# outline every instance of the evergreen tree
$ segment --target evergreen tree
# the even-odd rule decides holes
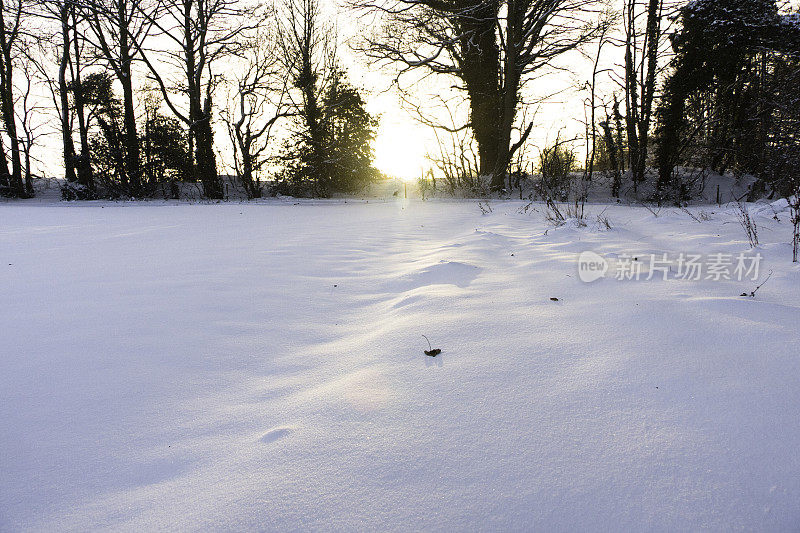
[[[314,110],[314,121],[309,121],[304,110],[300,112],[301,127],[288,143],[281,157],[285,169],[279,180],[278,191],[289,194],[326,196],[336,192],[355,192],[380,176],[379,172],[372,166],[373,152],[371,144],[375,137],[378,120],[366,111],[365,102],[358,90],[349,84],[342,70],[335,68],[331,75],[327,88],[315,104],[307,107]]]
[[[114,91],[114,78],[107,72],[89,74],[82,82],[82,95],[87,112],[87,119],[91,132],[89,143],[92,164],[96,169],[97,195],[114,198],[135,193],[142,196],[151,196],[160,191],[163,184],[171,184],[170,196],[176,196],[176,181],[192,180],[192,160],[187,133],[179,120],[163,115],[157,111],[160,102],[146,101],[144,122],[138,130],[143,132],[139,139],[138,156],[141,161],[137,164],[145,170],[135,192],[126,180],[125,165],[130,163],[124,141],[124,115],[122,102]],[[85,193],[73,186],[64,191],[65,197],[78,199]]]
[[[174,187],[176,181],[188,181],[192,179],[192,157],[189,147],[188,134],[184,129],[181,122],[173,117],[165,116],[154,109],[148,112],[144,127],[144,134],[140,141],[142,153],[144,157],[144,165],[148,188],[152,189],[162,183],[168,182]]]
[[[322,115],[327,149],[328,189],[332,191],[355,192],[378,177],[378,171],[372,166],[373,152],[371,144],[375,137],[378,120],[366,111],[365,102],[358,90],[348,83],[343,72],[338,69],[323,99]]]
[[[775,0],[698,0],[687,5],[680,11],[681,31],[672,39],[675,52],[671,75],[665,84],[663,98],[657,114],[659,122],[657,160],[659,171],[658,185],[662,195],[670,193],[682,199],[688,195],[686,188],[674,171],[676,165],[683,164],[710,168],[720,173],[730,170],[762,175],[769,156],[775,124],[775,74],[780,64],[800,51],[800,28],[788,17],[780,14]]]
[[[84,79],[82,85],[84,102],[88,110],[89,122],[96,121],[97,126],[89,140],[91,159],[96,168],[96,177],[104,190],[101,194],[115,197],[128,193],[125,181],[125,167],[126,155],[123,141],[122,112],[122,103],[113,90],[114,80],[108,72],[92,73]]]

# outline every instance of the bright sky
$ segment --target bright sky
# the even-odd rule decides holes
[[[437,151],[437,143],[434,134],[429,127],[419,123],[408,109],[401,107],[399,95],[394,91],[383,92],[389,85],[392,77],[388,75],[363,75],[365,67],[357,63],[351,63],[348,68],[353,81],[368,90],[368,109],[373,113],[380,115],[380,124],[375,144],[375,166],[385,173],[403,179],[416,179],[424,171],[431,167],[431,162],[426,159],[426,154]],[[583,118],[581,98],[575,90],[569,90],[539,107],[530,139],[530,145],[543,147],[546,143],[554,141],[562,127],[561,138],[574,136],[581,131],[583,126],[577,122]],[[571,76],[554,74],[541,82],[539,86],[542,92],[553,92],[572,85]],[[535,160],[535,148],[530,156]]]

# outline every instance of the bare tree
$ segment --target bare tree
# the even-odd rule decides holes
[[[22,162],[19,137],[14,109],[15,101],[14,74],[17,45],[21,34],[21,23],[27,6],[23,0],[0,0],[0,100],[1,114],[11,151],[11,170],[9,174],[7,161],[4,153],[0,165],[0,172],[3,176],[0,180],[0,186],[5,185],[10,195],[20,197],[31,196],[33,191],[26,190],[22,176]]]
[[[593,54],[583,54],[591,59],[592,63],[591,77],[586,82],[584,86],[589,92],[588,98],[584,101],[585,121],[586,152],[584,174],[585,179],[591,181],[593,177],[597,147],[597,120],[596,115],[598,106],[597,101],[598,75],[611,70],[607,68],[601,68],[600,64],[602,57],[603,48],[609,43],[609,35],[615,25],[616,17],[612,11],[607,10],[604,15],[598,28],[596,43],[596,47]]]
[[[61,127],[65,173],[67,182],[73,182],[77,180],[75,172],[75,163],[76,155],[73,137],[72,124],[70,111],[68,81],[67,77],[71,63],[70,59],[72,42],[77,32],[74,23],[75,4],[70,1],[51,4],[57,10],[57,14],[61,27],[61,51],[58,69],[58,92],[60,103]]]
[[[52,0],[39,3],[33,14],[46,24],[33,33],[24,51],[27,62],[35,67],[36,74],[48,89],[53,99],[53,108],[58,115],[62,144],[65,178],[68,183],[77,182],[89,197],[94,195],[95,186],[89,138],[89,121],[86,110],[87,103],[82,77],[86,68],[93,66],[94,62],[87,56],[85,35],[87,31],[79,4],[74,0]],[[76,121],[80,145],[80,153],[76,149],[73,134]]]
[[[589,14],[597,3],[593,0],[360,0],[355,3],[357,7],[381,14],[386,20],[381,33],[368,39],[364,47],[368,55],[378,61],[389,61],[400,65],[399,77],[412,70],[423,69],[430,73],[455,77],[460,83],[455,86],[465,94],[470,106],[469,120],[459,128],[471,128],[478,146],[481,175],[491,175],[493,188],[502,188],[507,169],[515,151],[523,145],[532,128],[532,123],[520,126],[520,138],[512,144],[512,135],[520,106],[524,104],[521,98],[523,86],[534,79],[534,75],[560,55],[576,48],[590,39],[598,29]]]
[[[90,191],[94,190],[94,179],[91,161],[91,152],[89,144],[89,119],[86,111],[87,103],[82,78],[85,39],[79,29],[79,16],[77,10],[71,9],[73,36],[73,51],[71,63],[71,86],[73,97],[73,103],[78,121],[78,127],[81,150],[76,156],[75,162],[78,182]]]
[[[232,79],[234,93],[231,97],[229,108],[222,111],[222,117],[227,126],[234,153],[234,170],[249,199],[261,197],[262,188],[259,176],[261,170],[267,161],[266,151],[270,145],[272,128],[280,119],[294,115],[291,109],[288,93],[291,85],[288,71],[283,66],[282,55],[276,44],[276,26],[269,26],[258,30],[247,37],[242,70]]]
[[[203,186],[205,197],[218,199],[223,197],[223,187],[217,171],[212,128],[212,94],[221,77],[212,69],[217,61],[240,52],[243,45],[238,41],[241,35],[258,27],[265,17],[256,6],[244,6],[235,0],[163,0],[158,11],[140,11],[155,29],[153,33],[164,41],[172,43],[173,48],[164,50],[147,50],[137,41],[137,46],[152,76],[162,93],[166,104],[176,117],[188,126],[194,155],[195,172]],[[182,95],[188,102],[188,109],[184,109],[175,99],[175,93]],[[181,77],[173,81],[165,71],[170,69],[181,73]],[[156,55],[161,60],[161,64],[155,59]]]
[[[158,8],[144,0],[82,0],[82,12],[90,29],[90,41],[95,52],[114,74],[122,89],[124,162],[121,178],[123,186],[128,188],[131,195],[140,193],[142,174],[134,97],[133,65],[143,42],[149,34],[152,26],[152,17]]]
[[[334,77],[336,66],[336,35],[333,27],[322,22],[318,0],[285,0],[279,32],[279,39],[282,63],[289,80],[297,90],[288,94],[294,113],[301,118],[302,125],[293,132],[308,145],[310,157],[309,166],[314,172],[315,194],[325,194],[324,185],[327,174],[325,166],[329,163],[326,153],[324,124],[322,114],[322,98]]]
[[[579,18],[588,16],[586,10],[594,4],[591,0],[506,0],[506,21],[500,18],[499,30],[503,62],[501,70],[501,93],[503,97],[502,118],[498,132],[497,158],[493,172],[493,188],[500,188],[503,184],[503,180],[513,153],[524,143],[533,125],[532,121],[525,127],[519,140],[512,145],[511,136],[520,100],[520,92],[526,78],[552,62],[554,58],[591,40],[598,31],[598,24],[593,21],[588,23],[580,22]]]
[[[446,190],[451,194],[460,189],[472,194],[482,194],[486,191],[481,190],[482,183],[477,179],[479,167],[479,158],[476,148],[476,142],[468,130],[459,127],[456,117],[459,102],[452,102],[452,98],[448,100],[439,95],[433,97],[436,112],[447,117],[445,122],[439,121],[424,114],[419,106],[413,106],[418,121],[433,128],[437,151],[427,153],[427,158],[438,170],[442,175]],[[428,109],[433,107],[428,103]],[[405,100],[410,103],[409,99]]]
[[[600,121],[599,125],[603,131],[603,138],[605,151],[608,158],[608,163],[609,169],[612,173],[612,178],[611,193],[613,197],[619,198],[621,187],[622,172],[620,166],[620,146],[616,139],[612,130],[613,126],[612,117],[609,113],[606,103],[604,103],[605,120]],[[597,145],[593,140],[595,150]],[[594,165],[595,157],[592,160]]]
[[[623,20],[624,40],[620,43],[624,51],[623,75],[617,77],[620,86],[624,89],[625,103],[624,115],[628,163],[635,190],[644,180],[657,85],[657,79],[662,66],[660,60],[669,50],[665,37],[670,27],[669,20],[664,11],[673,3],[669,0],[625,0],[622,14]]]
[[[19,93],[16,98],[14,109],[22,134],[20,138],[20,145],[23,157],[23,168],[25,189],[27,194],[33,194],[33,177],[32,164],[35,159],[33,155],[33,149],[41,137],[46,135],[44,128],[46,122],[39,119],[45,113],[40,101],[33,90],[37,83],[38,68],[26,55],[20,55],[21,63],[18,70],[22,75],[22,80],[19,84]]]

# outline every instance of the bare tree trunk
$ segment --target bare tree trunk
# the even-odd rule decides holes
[[[496,23],[499,4],[496,0],[479,4],[470,10],[470,16],[459,17],[457,25],[462,33],[459,49],[462,59],[461,77],[464,82],[470,105],[470,122],[475,140],[478,146],[479,174],[483,176],[493,175],[498,164],[498,137],[501,127],[501,117],[498,112],[502,108],[503,98],[500,85],[501,59],[500,50],[496,37]]]
[[[500,109],[500,119],[496,136],[497,151],[495,164],[492,170],[492,178],[491,187],[495,190],[502,189],[505,183],[505,178],[511,158],[511,135],[519,101],[520,67],[517,62],[519,58],[519,48],[524,40],[521,35],[522,30],[521,26],[524,15],[524,1],[518,4],[517,0],[507,0],[507,23],[503,45],[505,52],[502,68],[502,81],[500,90],[502,97],[502,103]]]
[[[636,66],[635,61],[636,45],[634,41],[636,37],[635,20],[635,12],[636,0],[629,0],[626,7],[627,15],[625,50],[625,128],[627,138],[628,156],[628,165],[631,170],[631,175],[635,190],[641,180],[638,174],[640,153],[640,146],[638,132],[639,113],[640,107]]]
[[[16,3],[15,21],[11,27],[7,27],[5,17],[9,13],[7,5],[9,0],[0,0],[0,52],[2,56],[2,64],[0,68],[0,98],[2,106],[2,116],[10,142],[12,168],[9,183],[9,189],[12,195],[22,197],[27,196],[22,178],[22,167],[20,145],[14,110],[13,63],[12,49],[18,33],[18,28],[22,7],[21,1]]]
[[[212,199],[222,199],[224,195],[222,184],[217,172],[215,155],[213,149],[213,131],[211,123],[211,78],[208,82],[205,101],[203,99],[203,73],[207,66],[207,51],[204,47],[204,43],[209,21],[204,19],[205,15],[198,5],[198,14],[193,14],[192,5],[197,0],[183,0],[182,20],[184,57],[187,77],[187,94],[189,101],[189,128],[194,150],[194,161],[196,174],[203,186],[203,196]]]
[[[141,0],[85,0],[82,9],[92,34],[90,41],[96,51],[113,72],[122,89],[122,104],[123,110],[121,139],[122,165],[120,171],[120,179],[122,186],[128,194],[137,195],[142,192],[141,185],[142,171],[134,102],[134,94],[132,74],[132,64],[141,47],[140,41],[148,34],[151,22],[138,12],[142,9]]]
[[[70,14],[68,3],[64,2],[60,7],[60,17],[62,36],[62,51],[59,63],[58,78],[58,85],[60,101],[60,115],[64,165],[65,171],[65,178],[67,182],[77,182],[75,171],[75,149],[72,134],[68,88],[66,73],[69,66],[71,41],[69,20]]]
[[[207,95],[197,124],[195,129],[196,137],[196,163],[199,178],[203,184],[204,194],[207,198],[216,199],[222,199],[224,195],[223,185],[217,172],[216,163],[216,157],[213,150],[213,131],[211,125],[211,101],[210,91]]]
[[[614,119],[616,138],[616,144],[618,151],[618,159],[619,169],[622,174],[624,174],[626,169],[625,160],[625,146],[623,133],[624,133],[622,122],[623,118],[620,112],[619,107],[620,102],[618,101],[616,93],[614,94],[612,111]]]
[[[611,120],[606,109],[606,120],[600,124],[604,132],[604,139],[609,159],[609,165],[611,166],[613,173],[611,193],[612,197],[619,198],[621,185],[621,174],[618,161],[618,152],[617,143],[615,142],[611,127]]]
[[[505,183],[505,177],[512,157],[511,148],[511,135],[516,115],[518,102],[519,78],[514,61],[514,55],[510,53],[506,60],[504,85],[502,90],[503,94],[503,104],[501,110],[501,118],[495,138],[496,147],[496,159],[492,174],[491,188],[495,190],[502,189]]]
[[[77,31],[77,17],[73,7],[72,12],[72,27],[75,32],[75,38],[73,39],[74,51],[73,101],[78,120],[79,135],[81,147],[81,154],[76,159],[77,179],[80,184],[94,191],[94,180],[88,136],[88,126],[85,113],[85,96],[81,76],[81,54]]]
[[[129,42],[128,13],[128,8],[126,0],[117,0],[118,15],[119,61],[119,80],[122,86],[123,98],[123,117],[125,152],[125,164],[130,194],[136,195],[140,193],[141,185],[141,168],[135,110],[133,99],[133,85],[131,69],[132,57],[132,47]]]
[[[69,53],[71,42],[69,19],[70,15],[70,7],[66,1],[59,8],[59,17],[61,21],[61,35],[62,41],[61,56],[58,67],[58,95],[61,101],[60,117],[61,121],[61,141],[63,146],[64,160],[64,177],[69,184],[78,180],[75,174],[75,144],[72,139],[72,124],[70,120],[69,105],[69,89],[67,85],[67,70],[69,66]]]
[[[203,194],[209,199],[221,199],[223,195],[222,185],[217,174],[216,159],[213,149],[213,131],[211,125],[211,100],[210,91],[203,103],[201,81],[200,76],[192,75],[187,78],[188,85],[190,132],[194,149],[194,162],[196,174],[203,186]],[[194,72],[203,68],[196,65],[194,54],[190,53],[187,56],[187,72]],[[193,47],[193,41],[188,41]]]
[[[638,31],[636,25],[637,15],[636,10],[637,0],[627,0],[626,7],[625,72],[626,111],[625,116],[629,162],[634,188],[644,181],[646,168],[653,104],[655,93],[656,77],[659,47],[661,43],[661,24],[663,0],[648,0],[644,34]],[[643,38],[641,44],[636,43],[639,37]]]
[[[789,203],[790,207],[791,219],[793,230],[792,238],[793,250],[793,262],[798,263],[798,256],[800,252],[800,188],[797,188]]]
[[[8,189],[9,185],[10,175],[5,147],[4,148],[2,136],[0,138],[0,189]]]
[[[139,154],[139,145],[133,99],[133,89],[130,74],[130,70],[128,67],[128,72],[124,73],[120,81],[122,86],[123,100],[123,127],[124,131],[123,136],[123,140],[125,147],[125,176],[129,189],[129,194],[136,195],[140,193],[141,185],[141,170]]]
[[[587,153],[585,169],[585,175],[588,181],[593,181],[594,168],[596,160],[597,140],[597,120],[596,116],[597,106],[596,100],[597,92],[597,79],[599,72],[599,68],[603,47],[608,41],[608,32],[612,29],[615,22],[615,17],[609,14],[601,24],[598,39],[597,48],[592,61],[592,72],[591,79],[589,83],[590,94],[589,99],[590,110],[588,122],[586,130],[587,144]],[[613,139],[610,135],[609,118],[606,110],[606,120],[603,126],[607,145],[610,149],[609,138],[613,145]],[[617,183],[616,192],[614,195],[614,184],[612,184],[612,195],[618,198],[619,190]],[[615,176],[616,179],[616,164],[614,164]]]
[[[248,198],[251,199],[257,198],[261,196],[261,191],[254,179],[253,163],[252,158],[249,152],[250,149],[249,142],[244,142],[242,152],[242,173],[241,180],[245,186]]]

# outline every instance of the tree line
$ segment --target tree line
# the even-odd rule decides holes
[[[457,93],[455,105],[466,104],[466,114],[450,113],[452,100],[436,99],[446,111],[443,121],[426,112],[424,103],[410,105],[420,120],[437,131],[443,154],[435,163],[449,182],[473,185],[475,176],[490,176],[491,189],[511,191],[525,174],[529,134],[536,125],[536,92],[546,92],[548,84],[543,74],[555,70],[576,72],[574,58],[581,53],[590,73],[580,87],[584,94],[584,133],[579,140],[586,148],[581,183],[576,194],[582,196],[599,171],[611,178],[611,195],[619,197],[624,186],[636,192],[646,182],[650,182],[649,200],[681,203],[689,198],[708,170],[752,175],[757,179],[749,193],[751,200],[767,195],[789,196],[798,190],[799,103],[796,89],[800,80],[800,20],[791,5],[775,0],[620,0],[382,0],[352,0],[355,7],[380,13],[386,22],[360,49],[371,59],[397,65],[396,84],[413,88],[420,78],[442,78]],[[552,146],[539,148],[539,169],[546,196],[554,193],[545,183],[554,166],[566,177],[578,166],[570,143],[577,139],[558,138]]]
[[[418,118],[450,143],[434,161],[448,179],[473,181],[484,176],[495,191],[519,185],[536,118],[534,95],[547,88],[545,73],[570,67],[566,58],[582,55],[591,73],[581,88],[584,92],[584,181],[591,182],[599,171],[611,179],[612,195],[619,196],[624,185],[636,189],[649,180],[654,182],[653,200],[681,202],[689,198],[695,176],[688,168],[755,175],[750,199],[766,195],[790,196],[798,191],[800,161],[797,87],[800,80],[800,24],[797,13],[775,0],[350,0],[349,10],[376,23],[352,46],[364,59],[393,68],[395,85],[405,99],[420,81],[431,79],[451,89],[465,112],[431,115],[426,102],[411,104]],[[179,195],[181,182],[198,181],[206,198],[224,197],[214,125],[224,126],[232,154],[231,168],[250,199],[264,194],[264,176],[271,176],[276,193],[323,196],[339,191],[354,191],[380,176],[371,161],[377,118],[366,111],[363,94],[351,84],[337,54],[340,43],[318,0],[286,0],[272,6],[233,0],[0,0],[0,102],[4,132],[0,160],[0,193],[21,198],[34,194],[32,166],[43,130],[34,117],[43,111],[32,96],[36,83],[46,87],[59,120],[66,198]],[[561,140],[539,156],[552,169],[575,157]],[[447,110],[450,102],[436,96]]]
[[[41,127],[34,119],[35,108],[26,107],[36,82],[46,88],[53,100],[49,107],[59,118],[65,184],[63,193],[68,199],[178,195],[180,181],[198,181],[206,198],[220,199],[224,194],[217,157],[214,120],[224,124],[233,147],[235,175],[251,199],[262,195],[264,169],[280,158],[279,186],[283,192],[325,195],[335,191],[355,190],[376,177],[370,144],[375,135],[378,120],[366,111],[363,96],[349,81],[336,56],[336,31],[324,18],[316,0],[289,0],[278,6],[219,0],[0,0],[0,87],[4,133],[0,161],[0,193],[23,198],[34,194],[32,164]],[[267,153],[274,125],[284,120],[291,134],[283,138],[279,157]],[[234,89],[220,107],[215,101],[226,87]]]

